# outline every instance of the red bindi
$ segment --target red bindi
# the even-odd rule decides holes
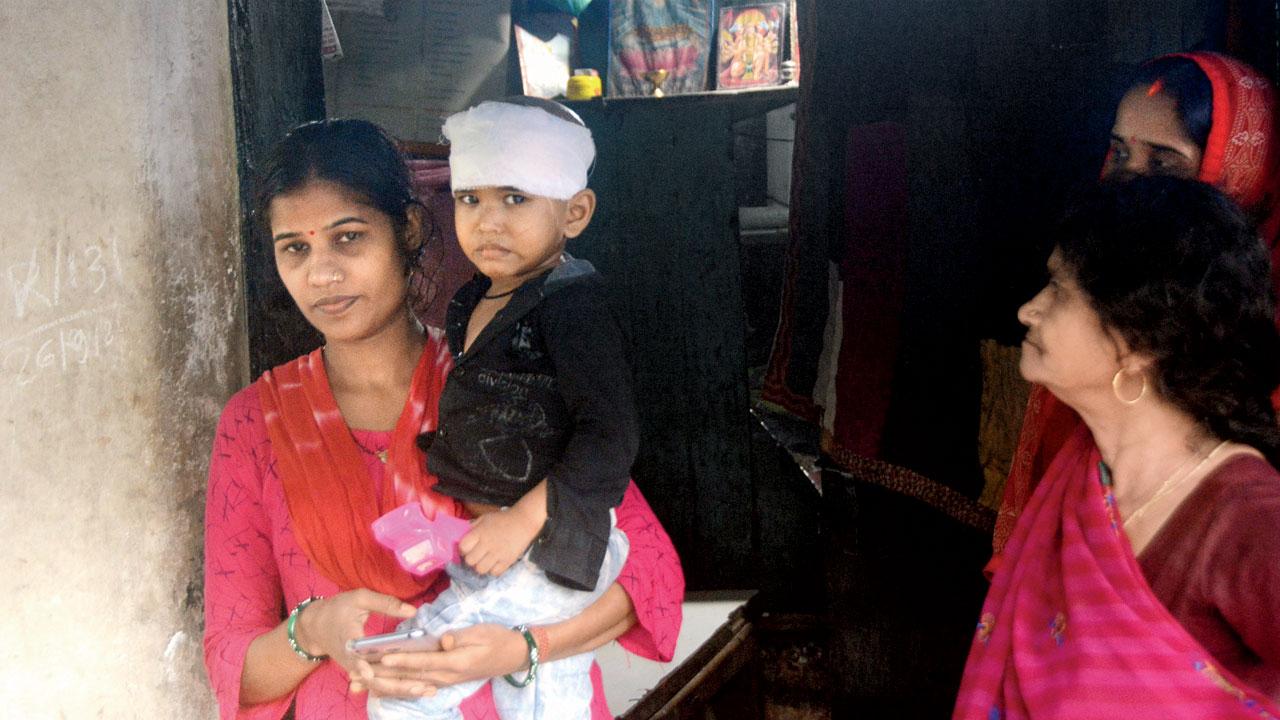
[[[315,236],[316,232],[313,230],[311,230],[308,232],[309,236]]]

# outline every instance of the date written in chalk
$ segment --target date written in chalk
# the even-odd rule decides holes
[[[15,319],[39,318],[42,313],[66,307],[66,299],[82,300],[85,295],[103,295],[123,286],[124,279],[115,238],[108,238],[80,247],[71,246],[67,240],[57,240],[54,244],[52,257],[44,257],[45,248],[33,245],[29,259],[6,266],[0,283],[6,286],[0,313],[7,314],[10,310]]]
[[[0,363],[4,376],[20,387],[29,385],[42,377],[61,374],[110,356],[119,328],[119,321],[114,318],[99,317],[80,319],[74,322],[59,323],[13,347],[4,350]]]

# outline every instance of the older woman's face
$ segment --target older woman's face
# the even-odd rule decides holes
[[[407,283],[403,257],[390,217],[360,201],[354,194],[333,183],[317,180],[292,193],[276,197],[270,205],[271,231],[277,269],[287,290],[307,320],[331,342],[352,341],[370,337],[405,319]]]
[[[1112,377],[1118,368],[1119,353],[1114,339],[1103,327],[1097,314],[1063,262],[1060,253],[1055,250],[1048,262],[1050,282],[1031,300],[1018,310],[1018,320],[1028,328],[1022,347],[1020,370],[1026,380],[1045,385],[1057,396],[1067,402],[1082,392],[1092,389],[1109,389]]]
[[[1202,149],[1187,134],[1173,98],[1161,92],[1149,95],[1150,86],[1134,88],[1127,93],[1118,107],[1103,175],[1109,179],[1129,175],[1164,175],[1193,179],[1198,175],[1202,159]]]

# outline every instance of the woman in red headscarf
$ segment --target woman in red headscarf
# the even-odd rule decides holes
[[[1118,107],[1102,176],[1117,179],[1139,175],[1167,175],[1196,179],[1216,186],[1239,204],[1255,223],[1272,259],[1273,286],[1280,289],[1280,245],[1280,150],[1277,139],[1275,91],[1267,78],[1254,69],[1230,57],[1208,51],[1166,55],[1143,65]],[[1068,439],[1084,424],[1077,414],[1038,384],[1032,388],[1019,439],[1004,492],[993,539],[994,556],[987,570],[992,573],[1000,566],[1004,547],[1038,483]],[[1273,403],[1280,407],[1280,396],[1273,396]]]

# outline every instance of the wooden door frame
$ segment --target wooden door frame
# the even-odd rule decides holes
[[[303,122],[325,118],[324,80],[320,50],[321,5],[319,0],[293,0],[284,3],[271,0],[227,0],[241,218],[250,218],[256,170],[277,141],[291,128]],[[250,219],[241,225],[242,255],[251,373],[251,377],[319,346],[320,338],[291,301],[278,277],[269,245]]]

